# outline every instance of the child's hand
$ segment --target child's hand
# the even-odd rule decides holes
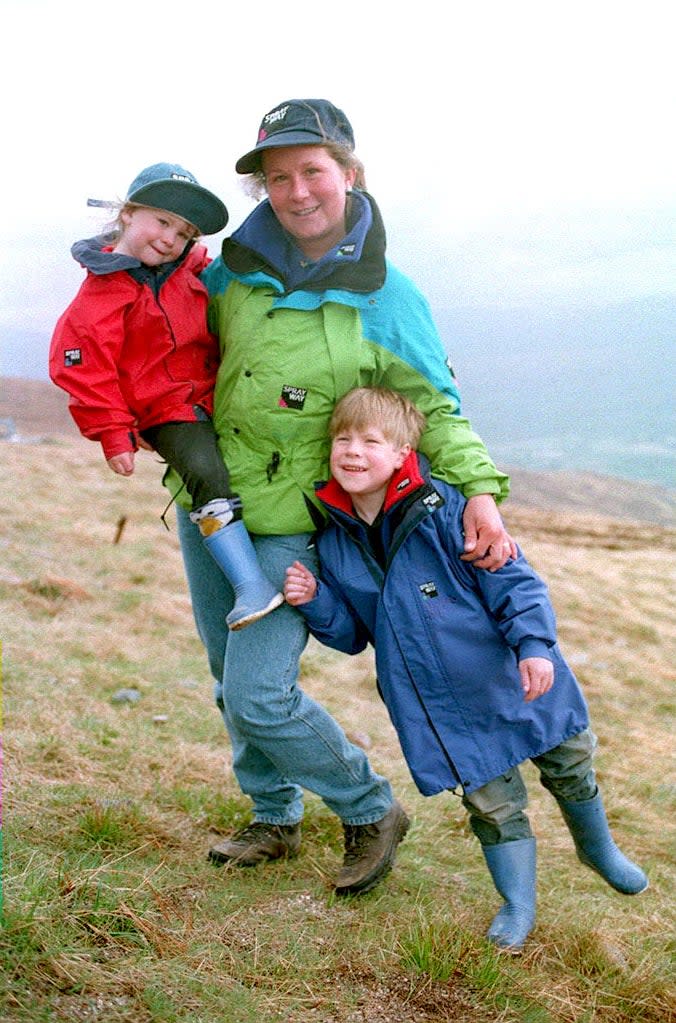
[[[297,561],[287,569],[284,587],[284,595],[287,603],[293,606],[301,605],[314,599],[317,591],[317,584],[314,576],[301,562]]]
[[[545,694],[552,687],[554,679],[554,669],[551,661],[542,657],[530,657],[519,661],[519,669],[525,701],[530,702]]]
[[[134,452],[128,451],[114,456],[107,460],[108,465],[113,472],[125,476],[130,476],[134,470]]]

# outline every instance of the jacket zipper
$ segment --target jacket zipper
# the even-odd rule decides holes
[[[277,473],[281,458],[279,451],[273,451],[270,462],[266,465],[266,474],[268,483],[272,483],[272,477]]]

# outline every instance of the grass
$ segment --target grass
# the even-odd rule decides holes
[[[1,1018],[8,1023],[99,1021],[103,1023],[400,1023],[663,1023],[674,1018],[674,788],[667,771],[673,735],[673,604],[664,564],[673,557],[674,535],[663,530],[507,507],[508,523],[549,582],[560,621],[561,640],[584,685],[601,743],[596,767],[618,843],[651,875],[651,889],[635,899],[620,897],[579,864],[556,809],[526,764],[533,824],[539,839],[539,907],[537,927],[520,957],[501,956],[482,938],[499,902],[457,797],[420,798],[410,780],[384,709],[375,695],[371,654],[349,659],[310,643],[303,664],[303,683],[368,750],[375,767],[389,776],[414,821],[391,876],[367,897],[339,900],[331,891],[342,853],[341,825],[319,800],[309,795],[299,858],[254,869],[216,868],[205,859],[210,841],[249,821],[249,806],[232,777],[229,748],[212,696],[204,653],[194,633],[176,537],[162,527],[161,467],[144,455],[131,481],[110,475],[94,446],[77,439],[45,445],[4,445],[0,450],[7,485],[0,500],[0,603],[3,623],[5,790]],[[141,698],[133,704],[111,701],[121,688],[136,688]],[[118,544],[113,541],[122,516],[127,520]]]

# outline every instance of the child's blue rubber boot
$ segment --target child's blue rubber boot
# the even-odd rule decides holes
[[[505,899],[505,903],[494,918],[487,934],[488,940],[500,948],[513,953],[519,952],[535,923],[536,907],[536,841],[533,837],[481,847],[497,891]]]
[[[213,499],[190,513],[190,520],[199,527],[205,545],[234,590],[236,604],[226,618],[227,626],[234,631],[242,629],[268,614],[285,601],[283,594],[277,591],[261,570],[253,544],[241,518],[242,502],[238,495],[232,494],[228,498]]]
[[[573,802],[558,800],[562,814],[574,841],[578,857],[585,864],[602,876],[611,887],[624,894],[637,894],[648,888],[649,880],[642,870],[622,853],[615,843],[610,832],[600,792],[593,799],[580,802]]]

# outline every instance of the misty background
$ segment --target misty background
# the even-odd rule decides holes
[[[121,198],[139,168],[162,159],[181,163],[227,202],[231,232],[253,208],[233,170],[236,158],[252,146],[262,114],[293,96],[326,96],[345,110],[353,125],[367,180],[386,221],[389,257],[415,280],[428,299],[461,387],[464,410],[498,462],[523,468],[587,470],[673,486],[676,480],[676,415],[673,397],[676,296],[676,141],[673,130],[676,90],[668,12],[664,4],[546,4],[531,2],[465,4],[425,2],[396,10],[376,0],[355,10],[300,4],[288,9],[263,0],[247,12],[207,0],[197,8],[147,8],[122,0],[92,5],[81,0],[8,0],[0,10],[5,56],[0,73],[12,152],[0,167],[5,200],[0,251],[0,375],[47,380],[47,354],[53,325],[84,276],[68,253],[73,240],[97,233],[103,225],[102,212],[86,209],[86,198]],[[206,239],[210,253],[217,256],[223,235]]]

